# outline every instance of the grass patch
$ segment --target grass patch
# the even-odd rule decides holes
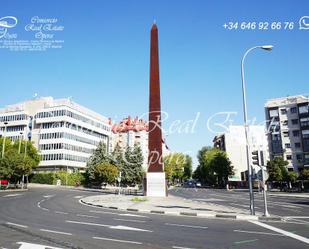
[[[133,202],[143,202],[148,201],[148,199],[144,197],[143,198],[141,197],[135,197],[130,200]]]

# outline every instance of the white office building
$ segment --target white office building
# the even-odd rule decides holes
[[[225,151],[234,167],[235,175],[229,179],[232,181],[246,181],[246,172],[248,168],[247,166],[246,147],[245,131],[244,126],[229,126],[228,130],[224,133],[218,135],[214,138],[213,142],[215,147]],[[252,158],[251,153],[254,151],[262,151],[263,155],[264,166],[269,158],[267,138],[266,134],[265,127],[260,125],[255,125],[249,126],[248,133],[249,154],[250,160],[250,165],[252,165],[256,173],[261,169],[259,167],[252,164]]]
[[[5,136],[13,141],[21,138],[33,141],[34,145],[38,150],[41,156],[41,161],[37,170],[42,171],[67,170],[84,170],[88,159],[101,140],[106,144],[109,150],[111,146],[111,127],[107,118],[84,107],[68,99],[54,99],[51,97],[42,97],[16,104],[7,106],[0,110],[0,136]]]

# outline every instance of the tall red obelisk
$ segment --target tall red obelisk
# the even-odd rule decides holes
[[[146,196],[166,196],[166,188],[165,175],[163,166],[162,153],[162,141],[161,118],[161,111],[160,88],[159,65],[158,33],[158,29],[156,24],[154,23],[151,29],[150,52],[150,75],[149,98],[149,121],[148,144],[148,170],[146,176],[147,187],[146,188]]]
[[[161,110],[160,89],[159,66],[158,36],[158,30],[156,24],[153,24],[151,30],[150,53],[150,74],[149,97],[149,122],[148,145],[149,154],[148,159],[148,172],[163,172],[162,155],[162,142],[161,119]]]

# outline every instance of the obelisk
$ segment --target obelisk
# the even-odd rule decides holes
[[[156,24],[154,23],[151,29],[150,50],[150,71],[149,94],[149,120],[148,143],[148,168],[146,176],[146,180],[147,184],[146,191],[147,196],[166,196],[166,185],[162,154],[162,141],[161,118],[161,111],[160,88],[159,65],[158,33],[158,29]]]

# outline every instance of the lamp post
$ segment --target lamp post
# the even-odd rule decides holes
[[[6,134],[7,130],[7,126],[8,122],[5,121],[4,124],[5,128],[4,129],[3,141],[2,150],[2,158],[4,158],[5,146]]]
[[[265,50],[270,51],[273,49],[273,45],[265,45],[263,46],[256,46],[251,48],[246,51],[241,61],[241,67],[242,87],[243,106],[244,124],[245,130],[246,148],[246,152],[247,162],[249,187],[250,203],[250,211],[251,215],[255,215],[254,204],[254,196],[252,186],[252,169],[250,163],[249,154],[248,133],[247,111],[246,92],[245,78],[244,71],[244,65],[245,59],[249,52],[250,52],[256,49],[261,49]]]

